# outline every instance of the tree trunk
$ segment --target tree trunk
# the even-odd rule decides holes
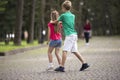
[[[17,45],[21,45],[21,37],[22,27],[23,21],[22,23],[23,19],[23,12],[24,0],[17,0],[17,10],[16,17],[16,21],[15,34],[14,44]]]
[[[39,16],[40,20],[39,32],[38,36],[39,34],[38,43],[43,43],[44,41],[44,37],[42,33],[43,30],[45,25],[45,18],[44,20],[45,16],[44,13],[45,15],[45,2],[46,4],[45,0],[41,0],[41,14],[40,18]]]
[[[31,1],[30,12],[30,20],[29,18],[30,22],[29,20],[29,25],[28,28],[29,26],[28,31],[28,39],[27,43],[33,43],[34,37],[34,28],[35,16],[35,0],[33,0]]]

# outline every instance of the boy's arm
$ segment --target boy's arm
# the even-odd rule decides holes
[[[56,21],[51,21],[51,23],[57,24],[58,22],[58,20],[54,20]]]
[[[61,32],[62,26],[62,22],[60,20],[57,25],[59,28],[59,32]]]
[[[62,22],[63,20],[63,15],[59,16],[57,20],[53,21],[50,22],[52,23],[58,24],[58,22]]]

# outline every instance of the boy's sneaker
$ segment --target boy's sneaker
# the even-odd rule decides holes
[[[64,67],[60,67],[62,66],[59,67],[54,70],[60,72],[65,72],[64,69]]]
[[[82,64],[82,67],[80,69],[80,71],[82,71],[88,68],[90,66],[86,63]]]

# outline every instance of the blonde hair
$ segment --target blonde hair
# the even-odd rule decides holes
[[[51,12],[51,20],[54,21],[58,19],[59,15],[58,11],[54,10]],[[57,24],[58,23],[54,23],[54,32],[57,33],[59,32],[59,28]]]
[[[70,10],[72,6],[72,5],[71,1],[67,0],[63,2],[62,7],[63,7],[67,10]]]
[[[51,20],[53,21],[57,20],[58,16],[59,18],[59,13],[55,10],[54,9],[51,13]]]

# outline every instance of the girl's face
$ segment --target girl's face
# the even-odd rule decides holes
[[[86,22],[88,25],[89,21],[89,20],[87,20]]]

